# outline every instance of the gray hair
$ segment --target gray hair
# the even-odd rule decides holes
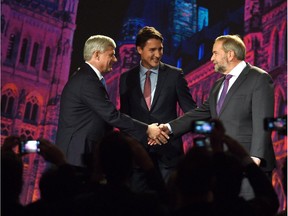
[[[240,37],[239,35],[222,35],[224,36],[220,36],[215,39],[215,43],[217,41],[221,41],[223,42],[222,46],[224,51],[227,52],[231,50],[234,51],[235,54],[238,60],[244,60],[246,56],[246,47],[243,41]]]
[[[102,35],[94,35],[90,37],[89,37],[85,43],[84,47],[83,56],[85,61],[87,61],[91,60],[93,53],[97,51],[103,52],[106,51],[109,46],[113,47],[114,49],[116,48],[116,44],[114,40],[112,38]]]

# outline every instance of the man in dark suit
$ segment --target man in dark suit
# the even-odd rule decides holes
[[[275,157],[271,137],[271,133],[264,130],[264,117],[273,117],[274,111],[274,88],[272,79],[268,73],[261,69],[251,65],[245,62],[246,48],[244,42],[236,35],[227,35],[216,38],[213,48],[211,60],[215,66],[215,71],[225,75],[221,78],[212,86],[208,100],[204,102],[202,106],[186,113],[177,119],[169,122],[169,124],[161,125],[167,133],[172,133],[175,137],[191,131],[192,121],[209,119],[214,118],[219,118],[223,123],[226,130],[227,134],[237,140],[249,153],[254,162],[259,166],[271,177],[272,170],[275,166]],[[221,109],[219,103],[223,89],[227,89],[224,85],[226,75],[232,75],[228,83],[228,90]],[[253,193],[249,187],[246,191],[246,183],[243,182],[243,186],[242,195],[248,199],[253,197]]]
[[[152,139],[156,138],[157,143],[161,139],[160,130],[156,125],[148,125],[142,122],[135,120],[124,114],[120,113],[109,99],[105,83],[102,83],[104,79],[103,75],[112,70],[112,66],[117,60],[115,56],[115,51],[116,45],[113,39],[106,36],[98,35],[90,37],[86,42],[84,48],[84,57],[85,63],[70,79],[65,86],[61,96],[60,113],[59,122],[56,140],[56,144],[65,154],[69,163],[73,165],[81,167],[85,166],[95,147],[96,143],[100,141],[104,135],[113,130],[113,127],[116,127],[140,140],[147,139],[146,133]]]
[[[150,124],[156,122],[162,123],[177,118],[177,102],[185,113],[186,112],[196,107],[188,88],[187,83],[184,77],[182,70],[161,62],[163,54],[163,38],[160,32],[154,28],[146,26],[139,31],[136,40],[136,45],[137,51],[140,55],[141,61],[139,65],[120,76],[120,92],[121,112],[125,113],[136,119]],[[172,137],[167,145],[157,145],[151,146],[147,145],[147,140],[142,140],[142,143],[154,161],[155,166],[158,167],[164,180],[167,181],[171,173],[174,169],[179,159],[183,154],[183,149],[181,137],[174,139]],[[141,175],[141,170],[135,170],[132,184],[135,190],[145,190],[145,179]],[[145,85],[147,77],[150,84],[148,94],[146,95],[146,89]],[[146,71],[149,71],[150,76],[146,77]]]

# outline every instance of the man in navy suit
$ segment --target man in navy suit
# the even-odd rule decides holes
[[[113,64],[118,60],[115,56],[115,51],[116,45],[113,39],[102,35],[93,35],[85,43],[83,54],[85,62],[81,68],[75,73],[71,77],[64,88],[61,97],[60,112],[58,128],[56,140],[56,144],[64,153],[69,163],[78,167],[86,167],[87,163],[93,152],[96,146],[106,134],[113,130],[113,127],[118,128],[139,140],[150,138],[159,143],[161,139],[165,143],[165,138],[161,136],[160,129],[155,125],[149,125],[131,118],[124,114],[120,113],[109,99],[103,75],[111,71]]]
[[[208,120],[212,118],[219,118],[223,123],[226,130],[227,134],[237,140],[249,153],[254,162],[270,177],[275,164],[275,156],[271,138],[271,133],[264,130],[264,117],[273,117],[274,113],[274,87],[272,79],[268,73],[258,67],[252,66],[244,61],[246,53],[246,48],[244,43],[238,35],[225,35],[216,38],[213,48],[211,60],[214,63],[215,71],[225,75],[216,81],[212,88],[208,99],[200,107],[186,113],[182,116],[175,120],[171,121],[167,124],[160,126],[168,133],[173,133],[174,136],[178,136],[192,130],[192,121],[199,120]],[[221,109],[217,110],[217,102],[219,106],[220,96],[224,88],[224,79],[228,74],[230,77],[228,90]],[[247,183],[243,182],[242,195],[247,199],[253,198],[253,192]]]
[[[121,112],[125,113],[136,119],[150,124],[156,122],[162,123],[170,121],[177,117],[177,103],[184,112],[195,109],[196,105],[191,96],[188,86],[181,69],[160,62],[163,55],[163,38],[160,32],[153,27],[146,26],[139,31],[136,38],[136,48],[141,58],[140,64],[127,72],[121,75],[119,87],[120,91]],[[166,182],[177,164],[179,159],[183,154],[183,149],[181,137],[176,138],[171,138],[166,145],[157,145],[149,146],[146,139],[142,140],[142,143],[153,160],[156,167],[158,167],[159,173]],[[132,187],[137,191],[142,191],[148,189],[141,170],[135,168],[132,180]],[[147,97],[145,94],[145,83],[147,70],[150,74],[150,89]],[[146,103],[147,98],[149,98],[149,103]]]

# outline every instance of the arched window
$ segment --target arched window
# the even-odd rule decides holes
[[[204,55],[204,43],[203,43],[199,45],[198,50],[198,60],[199,60],[203,59]]]
[[[182,58],[178,58],[177,62],[177,66],[178,68],[182,68]]]
[[[228,35],[230,33],[230,29],[231,28],[228,27],[224,28],[223,33],[223,35]]]
[[[39,44],[38,43],[34,43],[33,48],[32,56],[31,59],[30,66],[35,67],[36,66],[37,56],[39,48]]]
[[[1,114],[6,117],[12,117],[13,109],[15,98],[13,96],[5,95],[7,94],[3,95],[2,94],[1,101]]]
[[[46,47],[45,52],[43,66],[42,70],[43,69],[44,71],[48,71],[49,62],[50,56],[50,48],[48,47]]]
[[[36,124],[37,122],[39,107],[37,98],[34,96],[32,96],[27,102],[25,107],[24,120],[24,121],[29,123]]]
[[[20,57],[19,62],[23,64],[25,64],[26,57],[28,45],[28,41],[25,37],[22,42],[22,45],[20,53]]]
[[[11,118],[13,113],[13,109],[15,100],[15,96],[12,91],[11,89],[8,89],[2,94],[1,99],[1,115],[6,117],[10,117]]]
[[[8,59],[12,59],[13,55],[13,53],[15,45],[15,40],[16,38],[14,34],[11,34],[9,38],[8,47],[6,57]]]

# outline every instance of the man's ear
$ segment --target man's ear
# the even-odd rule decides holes
[[[227,53],[227,54],[228,61],[232,61],[235,57],[236,59],[235,52],[233,50],[229,50]]]
[[[101,53],[99,51],[95,51],[94,54],[93,54],[95,59],[99,60],[100,56],[99,54]]]
[[[141,55],[143,51],[143,49],[139,46],[136,47],[138,53]]]

